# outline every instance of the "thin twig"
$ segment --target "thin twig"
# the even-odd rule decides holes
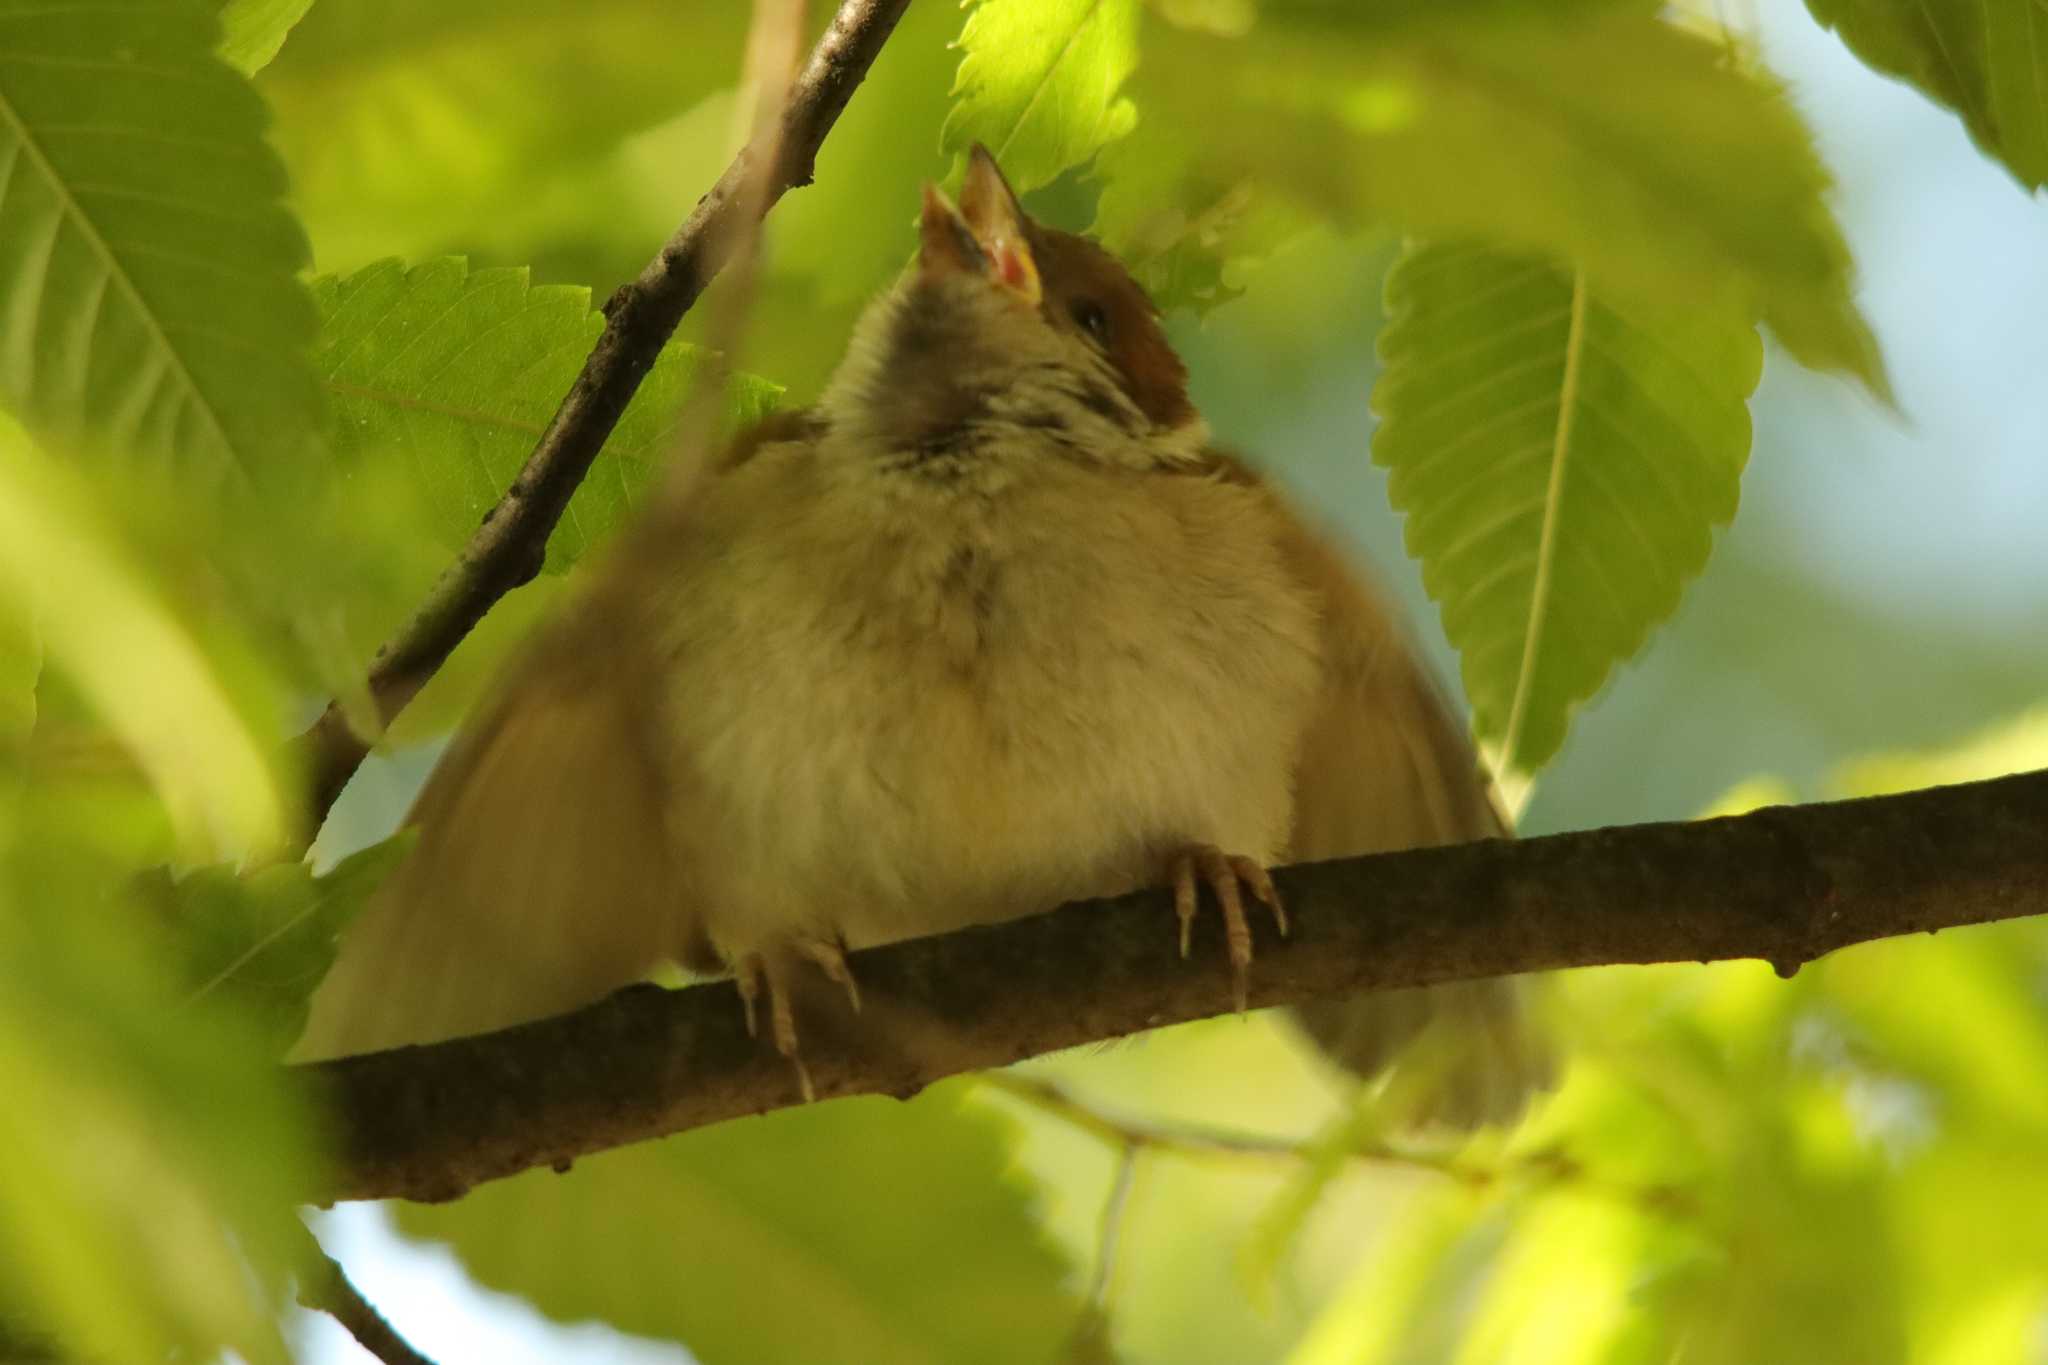
[[[1054,1083],[1012,1071],[990,1071],[979,1078],[981,1084],[1092,1135],[1120,1153],[1142,1150],[1188,1158],[1243,1158],[1280,1163],[1314,1164],[1323,1158],[1320,1147],[1327,1137],[1297,1139],[1235,1132],[1200,1125],[1166,1124],[1116,1115],[1081,1100]],[[1460,1155],[1402,1148],[1375,1141],[1346,1141],[1340,1154],[1345,1160],[1365,1165],[1409,1168],[1439,1176],[1479,1191],[1520,1181],[1532,1184],[1570,1184],[1647,1210],[1675,1216],[1695,1212],[1685,1192],[1667,1184],[1638,1185],[1606,1181],[1566,1154],[1549,1149],[1525,1153],[1494,1164],[1482,1164]]]
[[[769,172],[780,163],[784,124],[780,116],[794,87],[807,7],[805,0],[755,0],[740,88],[754,96],[747,118],[745,144],[756,151],[735,195],[739,239],[725,268],[726,285],[704,332],[703,359],[688,399],[676,421],[668,465],[658,497],[669,507],[683,505],[693,495],[699,475],[709,466],[719,424],[749,322],[759,268],[765,212],[774,191]]]
[[[1122,1227],[1127,1214],[1144,1147],[1138,1142],[1125,1142],[1120,1148],[1111,1187],[1105,1200],[1098,1231],[1097,1250],[1093,1279],[1086,1300],[1099,1315],[1106,1318],[1109,1314]]]
[[[1254,1006],[1567,967],[1763,958],[1788,975],[1823,953],[1867,940],[2048,912],[2048,771],[1879,798],[1768,809],[1725,819],[1639,826],[1385,854],[1278,870],[1274,880],[1290,909],[1291,937],[1261,942],[1249,985]],[[331,1102],[341,1157],[314,1198],[453,1198],[482,1180],[797,1102],[800,1096],[779,1054],[747,1036],[732,985],[721,981],[678,991],[636,986],[578,1012],[476,1037],[323,1063],[305,1069]],[[806,1064],[819,1096],[913,1093],[938,1078],[1235,1009],[1214,925],[1198,925],[1199,960],[1187,964],[1171,951],[1171,896],[1155,890],[862,951],[851,959],[867,1008],[850,1017],[839,998],[799,1000]],[[928,1024],[929,1046],[903,1047],[902,1019]]]
[[[339,1263],[326,1253],[311,1232],[302,1227],[305,1239],[301,1250],[302,1260],[298,1300],[302,1306],[331,1316],[371,1355],[385,1365],[435,1365],[432,1360],[414,1349],[359,1292]]]
[[[1306,1141],[1274,1136],[1241,1133],[1199,1125],[1165,1124],[1114,1115],[1081,1101],[1050,1081],[1014,1072],[1002,1071],[983,1074],[981,1083],[1085,1131],[1114,1146],[1135,1145],[1188,1157],[1234,1157],[1287,1160],[1304,1160],[1309,1150]],[[1377,1144],[1355,1149],[1351,1154],[1362,1161],[1423,1168],[1439,1174],[1458,1175],[1451,1162],[1427,1153],[1410,1153]]]
[[[910,0],[844,0],[792,89],[770,153],[752,145],[742,151],[637,279],[621,287],[606,304],[607,326],[527,462],[405,627],[384,644],[369,672],[369,691],[386,723],[404,707],[498,599],[539,572],[552,531],[637,388],[684,315],[758,220],[787,190],[810,183],[819,147],[899,20]],[[368,751],[368,742],[352,730],[338,705],[332,704],[293,744],[309,777],[312,824],[319,824]],[[741,192],[761,164],[770,167],[758,196]]]

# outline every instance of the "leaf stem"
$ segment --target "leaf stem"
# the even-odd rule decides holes
[[[1524,770],[1519,758],[1527,707],[1540,657],[1557,548],[1557,529],[1578,398],[1586,309],[1586,272],[1582,268],[1574,270],[1571,308],[1557,418],[1552,443],[1552,454],[1522,656],[1501,751],[1500,766],[1504,775]]]

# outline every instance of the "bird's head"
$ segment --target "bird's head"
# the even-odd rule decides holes
[[[1166,339],[1151,301],[1114,255],[1087,238],[1039,224],[1024,212],[991,155],[978,144],[971,153],[957,204],[934,185],[924,189],[918,259],[902,280],[870,308],[821,404],[832,419],[876,440],[892,459],[906,464],[973,459],[998,441],[1013,449],[1020,428],[1045,447],[1101,462],[1146,465],[1193,455],[1207,434],[1187,394],[1185,367]]]

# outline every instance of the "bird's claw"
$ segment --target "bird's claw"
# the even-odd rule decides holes
[[[1192,928],[1198,905],[1198,877],[1208,883],[1222,913],[1229,959],[1232,967],[1235,1005],[1241,1014],[1248,1005],[1248,970],[1253,957],[1252,937],[1240,886],[1249,888],[1254,898],[1269,909],[1283,938],[1290,931],[1285,911],[1267,870],[1253,858],[1225,853],[1213,845],[1193,845],[1177,853],[1171,861],[1171,879],[1179,928],[1179,945],[1182,958],[1190,955]]]
[[[799,937],[777,950],[759,951],[743,955],[734,962],[734,981],[741,1000],[748,1036],[759,1037],[758,1001],[765,992],[768,1002],[769,1035],[777,1051],[793,1066],[803,1099],[808,1103],[816,1098],[814,1086],[801,1056],[791,996],[789,972],[793,956],[814,964],[826,979],[841,987],[854,1013],[861,1010],[859,988],[847,962],[843,945],[835,940]]]

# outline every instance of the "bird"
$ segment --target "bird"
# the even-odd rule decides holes
[[[448,747],[408,817],[418,843],[344,932],[292,1056],[301,1062],[477,1033],[581,1007],[666,965],[734,977],[750,1029],[800,1060],[791,990],[799,972],[818,972],[859,1005],[852,951],[1155,885],[1172,886],[1182,956],[1204,891],[1218,906],[1240,1008],[1259,918],[1287,927],[1270,866],[1506,835],[1485,770],[1396,611],[1274,484],[1213,440],[1150,298],[1107,248],[1029,217],[992,155],[974,147],[955,198],[924,187],[915,260],[866,310],[814,405],[774,414],[735,441],[677,497],[655,497]],[[1384,992],[1298,1008],[1297,1023],[1339,1063],[1369,1078],[1436,1022],[1465,1045],[1423,1112],[1457,1128],[1510,1120],[1549,1078],[1549,1052],[1513,978]]]

